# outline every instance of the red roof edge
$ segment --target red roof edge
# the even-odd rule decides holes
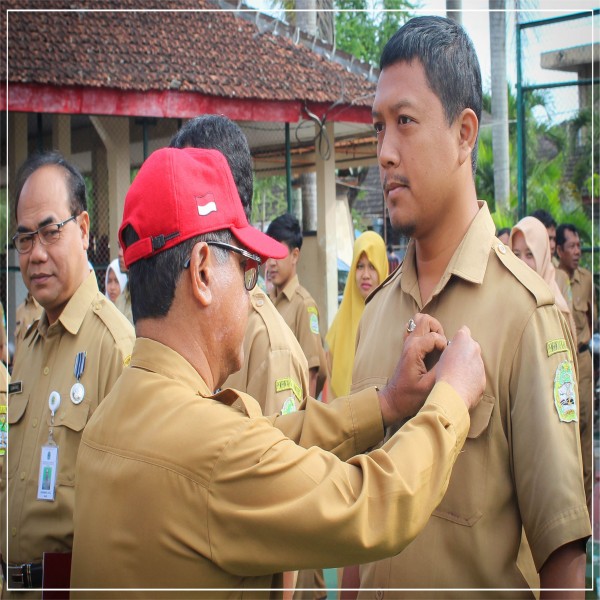
[[[7,94],[1,96],[0,110],[6,110],[8,96],[8,110],[14,112],[33,112],[67,114],[83,114],[170,118],[189,118],[202,114],[223,114],[236,121],[293,122],[307,117],[301,102],[226,98],[204,95],[193,92],[167,91],[126,91],[113,89],[80,87],[69,87],[20,83],[10,83]],[[341,105],[331,109],[326,120],[365,123],[371,123],[370,109],[348,105]],[[308,103],[307,108],[321,119],[329,108],[329,104]]]

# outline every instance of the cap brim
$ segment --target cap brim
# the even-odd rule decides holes
[[[263,261],[269,258],[278,259],[284,259],[288,254],[288,247],[251,226],[241,228],[230,227],[230,229],[233,235],[240,241],[242,245],[250,251],[260,256]]]

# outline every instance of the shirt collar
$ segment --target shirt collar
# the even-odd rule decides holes
[[[89,308],[99,291],[95,274],[92,270],[87,277],[72,296],[55,323],[51,325],[48,322],[46,311],[43,311],[38,324],[38,332],[45,337],[47,336],[50,331],[61,326],[71,334],[76,335],[78,332]]]
[[[280,293],[281,294],[285,295],[288,300],[290,300],[296,291],[299,286],[299,280],[297,274],[291,278],[283,289]]]
[[[479,210],[449,262],[442,277],[438,283],[432,295],[437,295],[444,287],[453,274],[471,283],[482,284],[488,263],[489,250],[492,245],[495,233],[495,226],[488,209],[487,202],[479,201]],[[415,243],[411,240],[408,246],[405,258],[401,266],[402,272],[401,285],[404,292],[411,293],[418,284],[416,266]]]
[[[213,393],[200,375],[188,361],[173,349],[157,341],[147,338],[136,338],[131,357],[130,367],[139,368],[159,374],[182,383],[194,390],[201,396],[210,397]]]

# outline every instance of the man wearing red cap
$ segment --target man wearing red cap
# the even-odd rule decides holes
[[[468,408],[476,405],[486,382],[479,350],[466,329],[459,330],[449,348],[434,319],[419,314],[396,371],[384,389],[371,388],[325,405],[309,398],[300,411],[283,416],[263,417],[257,402],[245,394],[219,388],[231,372],[239,368],[249,305],[248,292],[256,284],[258,264],[266,257],[282,257],[286,249],[248,224],[225,157],[216,150],[166,148],[153,153],[142,166],[127,195],[120,237],[129,271],[137,338],[130,363],[85,429],[78,459],[72,582],[74,588],[109,588],[119,598],[121,589],[147,588],[223,588],[240,590],[237,595],[264,597],[264,589],[280,587],[282,571],[371,560],[400,551],[418,533],[444,492],[453,462],[462,448],[469,426]],[[384,427],[416,413],[411,424],[369,455],[357,455],[381,441]],[[444,350],[434,373],[424,370],[424,356],[435,349]]]

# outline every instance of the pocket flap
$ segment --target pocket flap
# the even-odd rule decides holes
[[[75,405],[69,402],[70,403],[65,403],[65,407],[61,406],[57,412],[54,421],[54,426],[63,426],[73,431],[78,432],[82,431],[87,422],[90,408],[89,404],[83,403],[79,405]],[[51,421],[50,415],[48,415],[47,424],[50,425]]]
[[[7,413],[8,413],[8,417],[7,417],[9,425],[19,422],[25,412],[29,398],[29,394],[17,393],[9,395],[9,401]]]
[[[484,394],[479,404],[470,414],[470,427],[467,437],[473,439],[478,437],[487,429],[495,403],[495,398]]]

